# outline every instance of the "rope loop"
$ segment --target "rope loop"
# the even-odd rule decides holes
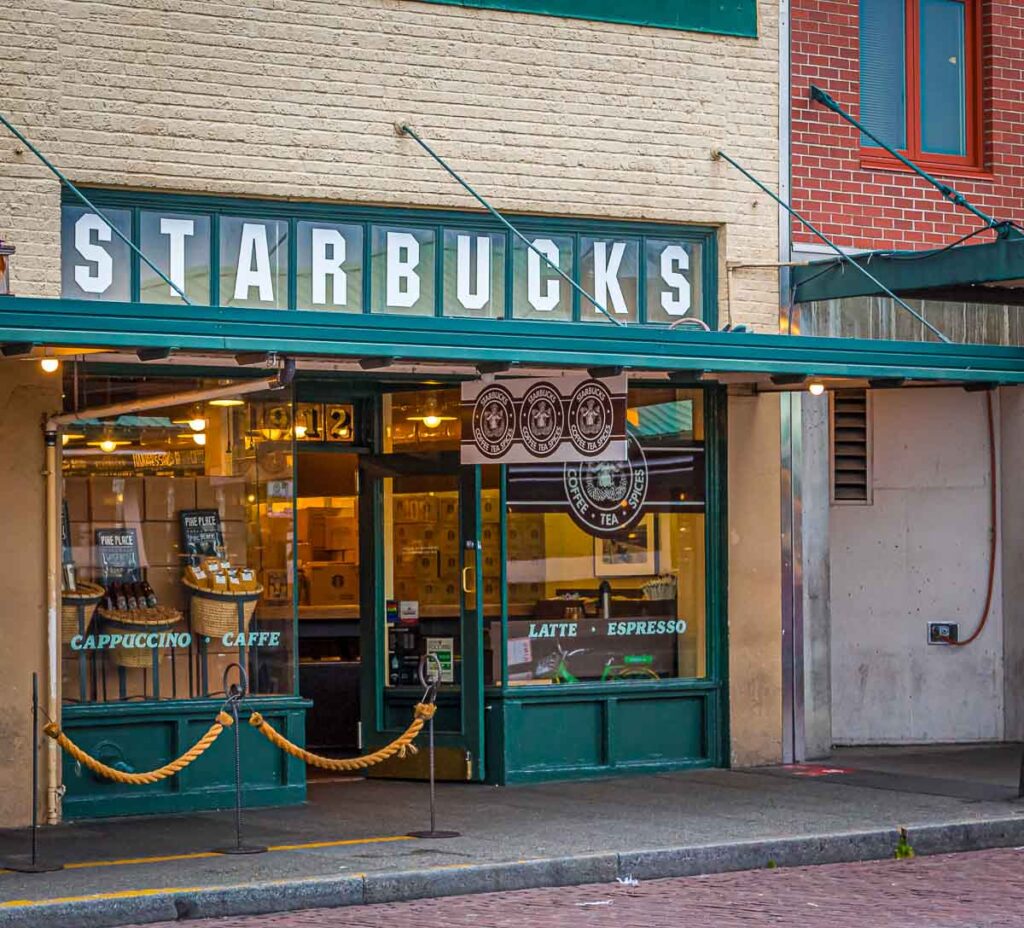
[[[224,729],[234,724],[234,718],[222,709],[218,713],[215,721],[201,738],[185,753],[161,767],[141,773],[128,773],[116,769],[91,756],[76,744],[53,722],[47,723],[43,729],[44,734],[57,742],[63,750],[79,763],[101,776],[119,783],[134,785],[151,784],[170,777],[178,773],[197,759],[215,742]]]

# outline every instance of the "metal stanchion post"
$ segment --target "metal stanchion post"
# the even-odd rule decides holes
[[[213,849],[217,853],[235,855],[264,853],[268,849],[264,846],[242,844],[242,782],[240,748],[240,728],[239,705],[248,693],[248,682],[246,670],[239,663],[232,663],[224,670],[223,681],[224,688],[227,693],[227,707],[233,717],[235,780],[235,845]],[[239,683],[228,686],[228,676],[233,668],[237,668],[239,673]]]
[[[62,869],[62,865],[42,863],[38,860],[38,759],[39,749],[38,726],[39,703],[38,692],[38,673],[32,672],[32,734],[31,738],[32,760],[31,811],[31,849],[29,859],[22,858],[3,863],[2,868],[21,873],[35,873],[52,872]]]
[[[436,830],[436,795],[434,721],[433,715],[427,722],[428,734],[429,801],[430,828],[426,831],[414,831],[408,833],[410,837],[426,839],[438,839],[460,837],[459,831]],[[419,669],[420,680],[425,688],[424,701],[432,694],[436,695],[440,687],[441,675],[441,664],[436,655],[426,655],[420,660]],[[426,671],[432,657],[435,666],[432,674]]]

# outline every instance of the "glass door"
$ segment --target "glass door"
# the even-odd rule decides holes
[[[367,546],[375,570],[364,572],[364,602],[373,604],[372,627],[365,629],[374,661],[364,663],[363,728],[367,749],[385,744],[409,725],[414,707],[424,694],[420,676],[423,659],[442,674],[435,731],[438,779],[483,780],[483,696],[482,599],[479,502],[480,468],[459,466],[457,452],[440,452],[393,453],[364,457],[361,462],[366,507],[376,529]],[[370,774],[418,779],[427,775],[427,751],[392,761]]]

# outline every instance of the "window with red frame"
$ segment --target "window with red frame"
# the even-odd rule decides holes
[[[911,159],[941,167],[981,167],[979,10],[980,0],[860,0],[860,88],[861,122],[876,136]],[[862,154],[865,158],[885,158],[885,152],[866,136],[861,136]]]

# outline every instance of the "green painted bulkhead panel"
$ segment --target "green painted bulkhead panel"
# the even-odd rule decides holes
[[[159,703],[107,703],[64,707],[61,724],[68,737],[86,752],[111,766],[125,765],[129,772],[142,772],[162,766],[185,752],[207,732],[222,704],[217,700],[171,700]],[[64,814],[68,820],[121,815],[155,814],[231,808],[235,801],[234,733],[228,727],[205,753],[177,775],[149,785],[126,785],[107,780],[78,765],[69,755],[63,754]],[[306,791],[305,767],[301,762],[281,752],[246,723],[250,711],[259,710],[282,734],[299,744],[305,744],[305,710],[311,703],[298,697],[265,697],[246,700],[240,727],[244,803],[246,807],[282,805],[305,801]]]

